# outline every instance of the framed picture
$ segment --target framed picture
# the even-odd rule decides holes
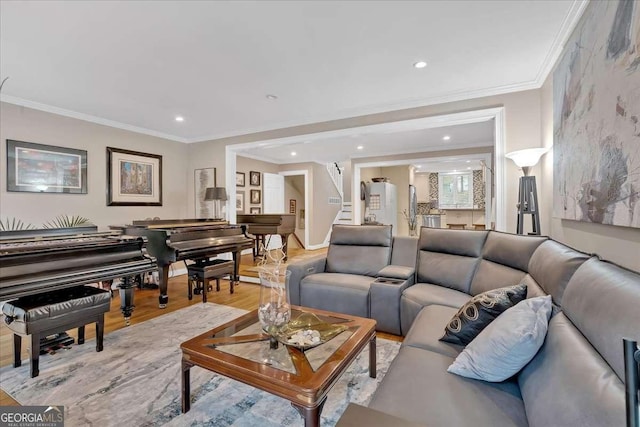
[[[301,229],[304,229],[305,227],[305,209],[303,209],[301,208],[299,212],[299,220],[298,222],[299,226],[297,226]]]
[[[259,190],[250,190],[250,203],[253,204],[257,204],[261,203],[261,191]]]
[[[236,212],[239,213],[243,214],[244,213],[245,199],[245,192],[243,191],[238,191],[236,194]]]
[[[250,207],[250,214],[261,214],[261,207]]]
[[[11,140],[7,140],[7,191],[24,192],[55,193],[87,194],[87,151],[34,143]]]
[[[289,212],[291,214],[295,214],[296,212],[296,199],[290,199]]]
[[[194,169],[194,180],[195,202],[195,212],[196,218],[214,218],[214,211],[213,207],[214,201],[205,201],[206,188],[217,186],[216,179],[216,169],[213,168]]]
[[[107,205],[112,206],[162,206],[162,156],[127,150],[107,147]]]
[[[236,172],[236,186],[241,187],[245,187],[245,173],[243,172]]]
[[[250,185],[253,186],[260,186],[261,184],[261,173],[257,171],[250,171]]]

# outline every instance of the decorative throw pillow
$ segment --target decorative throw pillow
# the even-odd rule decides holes
[[[519,372],[537,354],[545,339],[552,310],[551,296],[543,296],[522,301],[499,316],[489,325],[463,350],[449,367],[448,372],[469,378],[493,382],[504,381]]]
[[[512,286],[490,290],[475,296],[464,305],[459,310],[448,323],[445,329],[445,333],[439,340],[460,345],[466,345],[472,341],[482,330],[504,311],[525,299],[527,290],[525,283]]]

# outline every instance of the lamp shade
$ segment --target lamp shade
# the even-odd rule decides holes
[[[223,187],[210,187],[206,188],[205,198],[203,198],[207,201],[216,200],[226,201],[227,199],[226,189]]]
[[[512,160],[513,160],[516,165],[521,168],[525,167],[529,167],[533,166],[537,164],[541,156],[547,152],[550,148],[530,148],[511,152],[504,155]]]

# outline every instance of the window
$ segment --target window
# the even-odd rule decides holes
[[[473,199],[472,172],[468,173],[439,173],[438,179],[439,189],[439,208],[443,209],[448,208],[473,208]]]

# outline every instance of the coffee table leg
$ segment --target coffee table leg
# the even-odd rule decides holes
[[[326,400],[326,396],[319,404],[317,407],[311,408],[300,406],[292,403],[292,405],[300,414],[304,419],[305,427],[320,427],[320,422],[321,412],[323,407]]]
[[[369,363],[369,374],[371,378],[376,378],[377,374],[376,361],[376,336],[374,335],[370,341],[369,344],[369,354],[370,358]]]
[[[190,369],[193,365],[189,363],[182,359],[182,413],[187,413],[190,409]]]

